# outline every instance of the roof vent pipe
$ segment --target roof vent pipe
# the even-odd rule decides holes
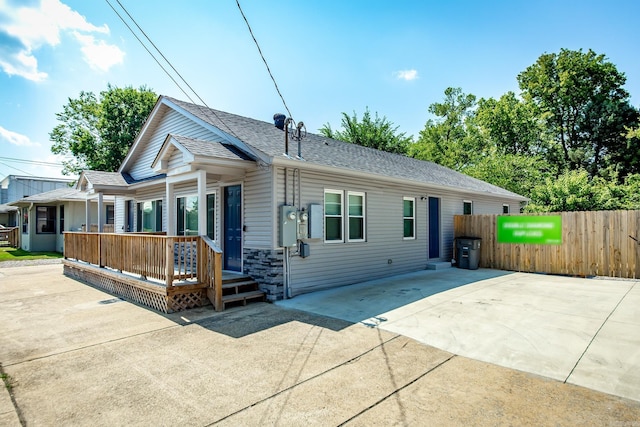
[[[285,115],[280,113],[276,113],[273,117],[275,127],[276,127],[281,130],[284,130],[286,116]]]

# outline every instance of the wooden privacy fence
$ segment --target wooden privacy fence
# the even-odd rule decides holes
[[[20,234],[19,227],[14,227],[10,228],[4,228],[0,229],[0,246],[4,246],[19,247],[19,240]]]
[[[454,237],[468,236],[482,238],[479,262],[480,267],[515,271],[573,275],[580,276],[603,276],[627,278],[640,278],[640,245],[634,238],[640,240],[640,210],[633,211],[612,211],[568,212],[530,215],[560,215],[562,219],[562,243],[558,245],[516,244],[497,243],[497,215],[454,215]]]

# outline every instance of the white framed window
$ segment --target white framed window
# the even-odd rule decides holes
[[[502,211],[503,214],[509,214],[510,212],[510,206],[507,204],[503,204]]]
[[[29,232],[29,210],[27,207],[23,207],[22,209],[21,207],[22,213],[22,233],[24,234],[28,234]]]
[[[216,193],[212,193],[207,195],[207,235],[211,240],[216,241]]]
[[[365,214],[365,193],[348,191],[347,193],[348,207],[347,237],[349,242],[361,242],[366,240],[365,227],[366,227]]]
[[[344,241],[343,234],[343,217],[344,213],[343,206],[343,191],[331,190],[324,189],[324,215],[325,219],[324,223],[325,235],[325,242],[336,243]]]
[[[56,206],[37,206],[36,211],[36,234],[56,234]]]
[[[198,219],[198,196],[192,195],[194,196],[178,197],[176,205],[177,213],[177,235],[182,236],[196,236],[199,234]]]
[[[411,197],[403,197],[403,238],[406,240],[410,240],[415,239],[416,216],[415,211],[415,198]]]
[[[155,232],[162,231],[162,200],[146,201],[137,203],[137,224],[136,231],[141,232]]]
[[[115,210],[114,205],[107,205],[106,208],[106,224],[114,224],[115,216]]]
[[[469,200],[464,200],[463,203],[463,214],[466,215],[472,215],[473,213],[473,202]]]

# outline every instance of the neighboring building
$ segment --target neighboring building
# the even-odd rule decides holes
[[[37,252],[47,251],[56,252],[64,252],[64,242],[63,231],[82,231],[87,223],[87,217],[90,221],[100,218],[103,224],[111,224],[110,228],[113,232],[114,212],[114,206],[113,197],[105,197],[99,207],[97,201],[87,200],[87,194],[77,189],[66,187],[26,197],[9,204],[19,209],[19,224],[22,233],[20,246],[23,250]],[[97,222],[95,227],[97,232]]]
[[[27,176],[7,175],[0,183],[0,204],[6,204],[33,195],[61,188],[70,188],[74,181],[73,179],[53,178]]]
[[[222,248],[224,269],[248,274],[258,281],[270,300],[303,293],[426,268],[451,261],[453,246],[453,216],[457,214],[517,212],[526,198],[503,189],[435,164],[310,134],[298,145],[291,134],[289,138],[289,152],[285,153],[285,131],[269,123],[214,110],[163,96],[158,101],[117,173],[88,171],[82,174],[77,185],[101,204],[106,194],[115,196],[115,231],[164,231],[169,235],[207,234]]]
[[[13,227],[17,226],[18,222],[17,214],[18,208],[4,204],[0,204],[0,225],[7,227]]]

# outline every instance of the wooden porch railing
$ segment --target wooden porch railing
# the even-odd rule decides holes
[[[114,233],[114,224],[103,224],[103,233]],[[98,224],[90,224],[89,231],[90,232],[98,232]],[[86,232],[86,225],[82,225],[82,232]]]
[[[13,227],[11,228],[4,228],[0,229],[0,244],[9,246],[14,247],[19,247],[19,240],[20,234],[19,227]]]
[[[176,286],[178,281],[188,280],[207,287],[207,293],[212,299],[216,311],[222,311],[222,273],[221,252],[208,238],[200,236],[168,236],[151,234],[64,232],[64,257],[140,276],[143,280],[151,278],[161,281],[168,288]]]

